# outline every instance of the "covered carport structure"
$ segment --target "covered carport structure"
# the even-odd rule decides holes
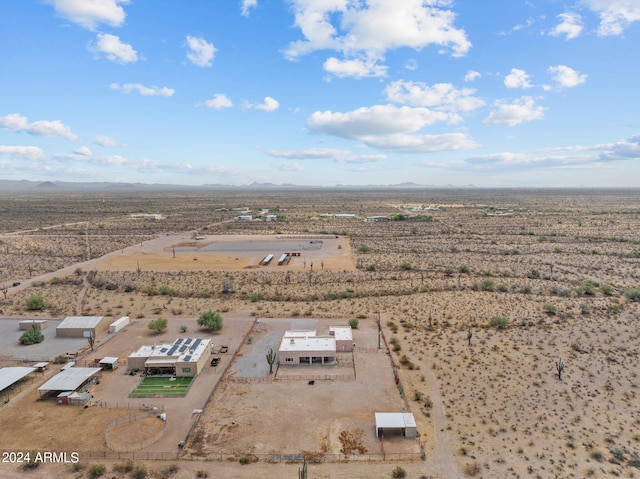
[[[98,376],[101,372],[101,368],[80,368],[72,367],[58,373],[38,388],[39,393],[41,398],[47,396],[56,395],[62,392],[70,391],[71,392],[81,389],[93,380],[97,379],[93,376]]]
[[[5,390],[21,380],[36,370],[36,368],[32,367],[24,367],[20,366],[18,367],[7,367],[0,369],[0,393],[4,392]]]
[[[384,432],[385,429],[390,430],[400,430],[405,438],[417,438],[417,431],[415,419],[412,413],[375,412],[375,418],[376,438],[379,438],[379,434]]]

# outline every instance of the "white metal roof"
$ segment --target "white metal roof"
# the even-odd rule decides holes
[[[58,325],[56,329],[89,329],[97,327],[103,319],[103,316],[70,316],[66,317],[64,321]]]
[[[12,385],[32,372],[36,370],[36,368],[30,367],[21,367],[7,367],[0,369],[0,391],[1,391]]]
[[[416,427],[415,419],[412,413],[399,413],[381,412],[383,413],[376,412],[375,414],[376,428],[399,428]]]
[[[73,391],[80,387],[83,383],[102,370],[99,368],[81,368],[71,367],[55,375],[40,387],[37,389],[40,391]]]
[[[101,359],[99,363],[102,364],[115,364],[118,362],[118,358],[116,357],[105,357]]]

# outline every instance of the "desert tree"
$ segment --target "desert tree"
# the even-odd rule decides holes
[[[95,337],[94,333],[92,332],[91,332],[88,337],[88,341],[91,351],[94,351]]]
[[[209,310],[200,314],[200,315],[196,323],[200,326],[208,329],[211,331],[218,331],[222,329],[223,325],[223,320],[222,316],[218,313]]]
[[[473,333],[470,327],[469,326],[467,334],[468,346],[471,346],[471,342],[473,335]]]
[[[160,333],[165,329],[167,328],[168,322],[166,318],[159,317],[155,320],[153,320],[148,323],[148,328],[153,331],[154,331],[159,334]]]
[[[8,290],[8,286],[5,284],[3,284],[0,290],[2,293],[5,299],[7,298]]]
[[[275,363],[277,355],[276,354],[271,347],[266,355],[267,364],[268,362],[270,369],[269,374],[273,374],[272,373],[273,364]]]
[[[43,297],[38,295],[30,295],[26,301],[26,309],[30,311],[39,310],[44,310],[46,305],[45,301]]]

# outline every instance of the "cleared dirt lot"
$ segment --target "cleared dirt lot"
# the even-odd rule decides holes
[[[260,379],[269,379],[268,367],[264,353],[276,338],[278,343],[285,329],[317,328],[319,333],[333,325],[341,325],[338,320],[300,319],[261,320],[259,332],[252,332],[252,343],[244,346],[230,373],[231,381],[225,381],[202,418],[202,434],[196,434],[188,446],[188,451],[195,456],[255,455],[263,458],[271,454],[302,454],[304,450],[335,459],[340,456],[343,446],[339,439],[341,432],[362,431],[362,445],[370,455],[382,455],[381,442],[375,439],[374,412],[401,412],[407,408],[396,386],[389,357],[385,349],[377,350],[377,326],[374,320],[362,320],[358,329],[354,331],[354,340],[359,346],[353,355],[343,353],[339,355],[339,365],[314,366],[280,366],[273,381]],[[413,455],[418,459],[421,453],[418,439],[406,439],[396,435],[387,439],[384,445],[386,453]],[[307,382],[314,378],[313,386]]]

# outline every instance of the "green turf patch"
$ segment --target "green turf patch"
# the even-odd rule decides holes
[[[147,397],[184,397],[195,377],[145,377],[138,387],[131,393],[130,397],[136,398]]]

